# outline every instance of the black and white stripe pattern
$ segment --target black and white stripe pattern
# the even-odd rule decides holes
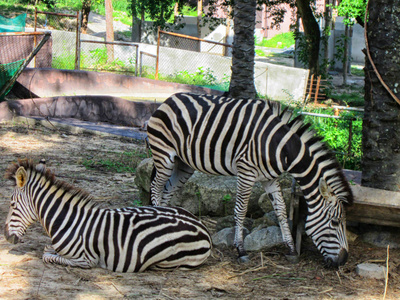
[[[309,213],[306,226],[307,231],[329,264],[336,265],[342,264],[346,261],[348,248],[345,232],[345,222],[343,202],[352,203],[351,191],[334,157],[308,127],[298,118],[291,120],[291,114],[282,110],[278,103],[260,100],[244,99],[233,99],[219,96],[178,93],[168,98],[151,117],[148,123],[148,136],[153,155],[156,172],[151,184],[151,199],[154,206],[167,204],[172,195],[188,180],[195,170],[210,174],[237,176],[237,196],[235,210],[236,229],[235,234],[235,244],[239,253],[239,258],[246,259],[246,253],[243,247],[242,227],[252,187],[257,180],[263,182],[265,190],[269,193],[280,223],[283,236],[291,251],[295,251],[278,182],[274,179],[284,172],[290,172],[300,185],[308,205]]]
[[[150,267],[167,269],[180,267],[185,268],[193,268],[198,266],[206,260],[210,254],[211,248],[211,238],[205,226],[194,216],[182,208],[152,207],[142,207],[115,209],[101,209],[96,207],[91,199],[90,195],[65,183],[54,179],[54,175],[41,164],[35,166],[29,161],[23,160],[9,168],[7,177],[15,181],[16,185],[11,201],[10,209],[5,226],[5,235],[8,241],[15,243],[24,235],[27,227],[35,221],[40,222],[52,240],[52,246],[46,248],[43,257],[44,262],[87,268],[97,266],[119,272],[140,272]]]

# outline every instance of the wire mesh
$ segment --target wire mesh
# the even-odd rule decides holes
[[[191,84],[206,87],[227,91],[229,87],[229,82],[231,74],[231,58],[226,55],[230,53],[231,45],[205,40],[183,35],[160,31],[159,38],[159,48],[158,79],[168,81]]]
[[[61,69],[75,69],[77,54],[76,48],[77,40],[78,13],[74,15],[35,11],[35,29],[39,31],[42,30],[51,30],[52,32],[52,68]]]
[[[6,64],[14,62],[19,60],[24,59],[32,52],[35,46],[35,38],[36,40],[36,44],[40,43],[44,36],[44,34],[30,33],[27,32],[22,34],[14,34],[6,35],[0,34],[0,64]],[[52,57],[51,52],[52,44],[50,39],[41,49],[38,53],[36,57],[36,67],[47,68],[51,67]]]
[[[137,75],[138,70],[138,66],[137,62],[138,58],[138,44],[129,43],[111,42],[97,41],[81,40],[80,53],[80,69],[84,70],[116,72],[116,73],[131,74]]]

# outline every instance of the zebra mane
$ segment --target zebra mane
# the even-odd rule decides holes
[[[333,152],[323,140],[323,137],[319,136],[314,130],[310,129],[311,125],[310,123],[305,123],[302,115],[299,115],[293,119],[293,112],[288,110],[288,106],[283,111],[280,104],[274,101],[271,106],[269,101],[270,108],[273,109],[275,114],[280,118],[282,122],[286,124],[292,132],[299,136],[303,143],[307,145],[311,153],[315,155],[319,155],[318,161],[325,161],[329,162],[329,166],[332,171],[325,173],[328,178],[325,178],[328,184],[332,186],[336,186],[337,196],[343,200],[345,204],[353,205],[353,195],[349,184],[342,171],[342,169]]]
[[[74,197],[78,198],[78,203],[82,205],[87,204],[98,205],[92,201],[93,197],[86,191],[82,189],[76,187],[64,181],[56,179],[54,173],[50,169],[44,168],[39,168],[37,164],[30,159],[18,159],[18,163],[12,163],[8,168],[5,174],[5,178],[12,181],[16,184],[15,174],[20,167],[24,167],[28,174],[31,176],[38,173],[42,174],[43,178],[52,185],[69,193]]]

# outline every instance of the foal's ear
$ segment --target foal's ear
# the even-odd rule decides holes
[[[20,188],[24,187],[27,181],[27,174],[25,169],[21,165],[16,172],[15,177],[17,186]]]

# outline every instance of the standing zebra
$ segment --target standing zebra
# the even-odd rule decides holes
[[[243,244],[243,221],[246,214],[251,189],[255,182],[261,181],[265,190],[269,194],[278,218],[284,240],[292,254],[296,253],[293,240],[288,226],[285,207],[277,177],[284,172],[290,173],[300,185],[308,206],[308,215],[306,221],[306,231],[325,258],[327,265],[332,266],[344,265],[348,255],[348,246],[345,233],[346,229],[345,214],[343,203],[351,204],[353,200],[351,191],[335,158],[307,126],[298,117],[291,121],[291,113],[282,110],[278,103],[260,100],[244,99],[233,99],[219,96],[178,93],[167,99],[152,116],[148,123],[148,136],[153,155],[155,168],[151,185],[151,200],[154,205],[165,205],[175,192],[188,180],[195,170],[209,174],[237,176],[237,197],[235,207],[235,245],[239,254],[239,260],[248,260]]]
[[[21,160],[9,168],[6,177],[15,181],[16,186],[12,195],[10,208],[5,227],[5,238],[12,243],[17,243],[21,237],[25,234],[27,227],[35,221],[40,222],[52,240],[52,246],[46,247],[43,257],[44,262],[84,268],[90,268],[98,265],[103,268],[119,272],[140,272],[152,266],[157,268],[168,269],[179,267],[186,268],[193,268],[198,266],[206,260],[210,254],[211,246],[211,238],[205,226],[195,217],[190,213],[180,208],[152,207],[145,207],[114,209],[101,209],[96,207],[89,194],[66,183],[55,179],[53,173],[45,168],[43,162],[34,167],[31,161]]]

